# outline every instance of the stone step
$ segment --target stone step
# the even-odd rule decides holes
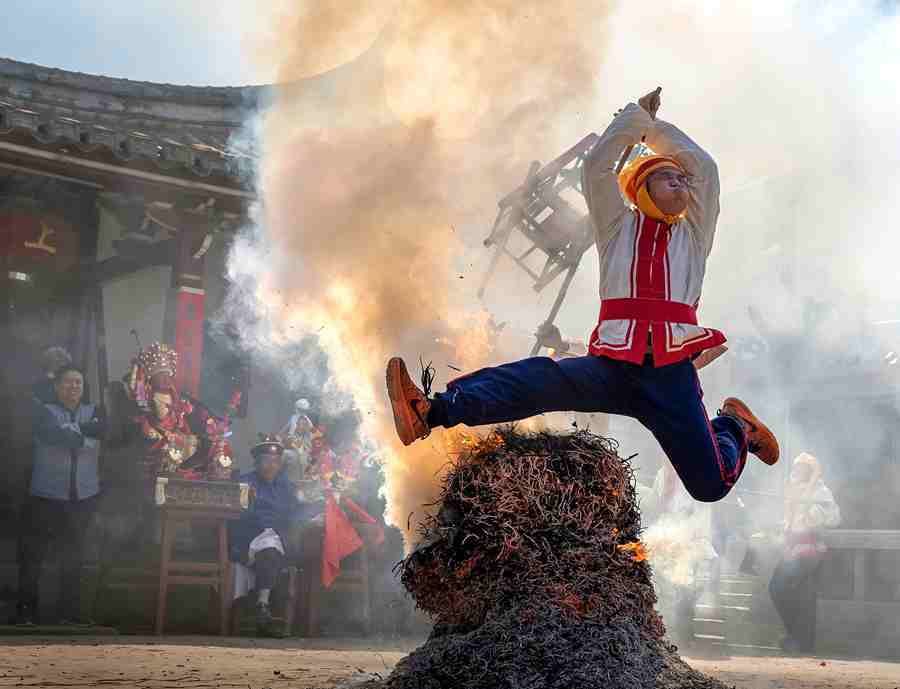
[[[709,614],[714,611],[724,616],[728,619],[738,616],[749,614],[751,609],[748,605],[724,604],[717,604],[700,603],[695,606],[695,614],[705,617],[716,617],[717,615]]]
[[[783,626],[777,625],[760,625],[750,623],[746,624],[726,624],[724,633],[730,643],[752,645],[757,645],[765,647],[777,647],[784,634]]]
[[[90,626],[72,625],[0,625],[0,636],[103,636],[118,635],[118,630],[111,627],[94,625]]]
[[[694,639],[703,641],[712,642],[725,642],[725,637],[721,635],[708,634],[694,633]]]
[[[719,579],[718,584],[709,578],[698,579],[698,583],[702,588],[712,591],[717,588],[720,592],[739,593],[760,593],[766,590],[768,583],[758,578],[726,578],[724,577]]]
[[[726,655],[745,656],[753,656],[770,657],[784,655],[781,647],[762,644],[736,643],[730,641],[711,641],[711,646],[721,649]]]

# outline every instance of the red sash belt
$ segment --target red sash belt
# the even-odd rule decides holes
[[[641,320],[645,321],[679,323],[694,325],[698,324],[696,309],[689,304],[659,299],[645,298],[620,298],[616,299],[604,299],[601,304],[600,321],[613,320]]]

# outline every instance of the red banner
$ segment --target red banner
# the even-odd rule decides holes
[[[77,233],[65,222],[54,216],[41,216],[22,213],[0,213],[0,247],[8,270],[19,271],[27,273],[37,270],[57,271],[61,272],[72,269],[77,262],[79,252],[79,242]]]
[[[176,299],[176,314],[175,347],[179,354],[179,359],[176,382],[180,391],[198,398],[201,374],[204,338],[203,321],[204,323],[205,294],[203,290],[187,287],[179,287]]]
[[[340,562],[363,546],[363,542],[353,525],[341,508],[332,494],[329,491],[326,495],[326,504],[322,559],[321,564],[321,580],[324,587],[329,588],[340,573]]]

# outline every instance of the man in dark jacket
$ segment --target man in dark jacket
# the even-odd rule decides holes
[[[82,403],[84,382],[83,373],[69,363],[60,368],[54,376],[55,401],[35,401],[35,417],[32,431],[34,452],[30,492],[23,509],[19,541],[19,598],[17,608],[17,622],[26,624],[36,622],[39,607],[38,584],[44,559],[51,542],[56,541],[61,555],[61,575],[58,621],[76,623],[84,621],[81,609],[81,576],[85,535],[93,519],[100,490],[98,469],[99,441],[105,426],[102,412],[94,405]]]
[[[269,601],[271,591],[286,560],[287,531],[291,525],[311,516],[316,510],[315,506],[299,502],[297,486],[287,479],[283,471],[284,446],[276,436],[264,436],[251,450],[255,463],[255,470],[242,476],[240,480],[250,485],[251,505],[239,521],[232,522],[230,530],[230,547],[231,559],[247,566],[253,571],[257,596],[257,628],[259,635],[273,635],[272,616]]]

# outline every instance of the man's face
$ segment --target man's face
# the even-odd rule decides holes
[[[59,401],[68,408],[73,409],[78,406],[81,401],[83,393],[83,377],[78,371],[67,371],[56,383],[56,391]]]
[[[668,215],[679,215],[686,210],[688,201],[688,177],[682,172],[674,168],[666,168],[652,173],[647,179],[646,183],[649,196],[660,210]]]
[[[264,481],[268,483],[274,480],[281,470],[283,465],[282,456],[280,453],[271,451],[261,454],[258,460],[258,465],[257,472]]]
[[[172,403],[172,397],[170,393],[160,392],[155,392],[152,399],[155,415],[161,420],[169,415]]]

